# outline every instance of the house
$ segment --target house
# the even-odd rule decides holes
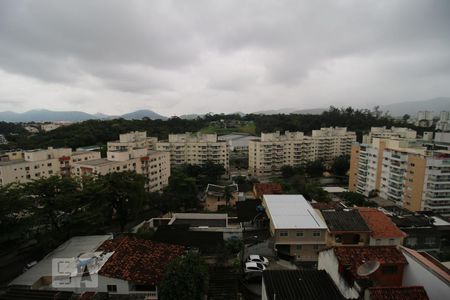
[[[430,300],[445,299],[450,295],[450,273],[449,269],[442,265],[442,264],[425,253],[421,253],[405,247],[400,247],[400,250],[406,259],[408,263],[404,270],[403,284],[413,286],[418,285],[423,286]]]
[[[450,223],[438,216],[430,216],[424,213],[412,212],[405,209],[401,209],[397,207],[383,207],[386,211],[386,213],[391,219],[394,224],[407,234],[403,245],[411,249],[427,251],[440,251],[445,239],[450,236]]]
[[[417,300],[428,300],[429,298],[425,290],[422,286],[404,286],[400,287],[373,287],[369,288],[365,291],[364,300],[393,300],[397,299],[402,300],[412,299]]]
[[[358,210],[346,209],[348,210],[323,210],[321,213],[328,227],[328,245],[332,246],[349,245],[369,245],[371,231],[360,214]]]
[[[369,228],[371,232],[369,245],[402,245],[406,234],[399,229],[391,220],[386,214],[376,208],[360,207],[358,209],[362,217],[365,221]]]
[[[320,216],[318,211],[314,210],[306,199],[301,195],[264,195],[262,204],[270,221],[269,225],[269,229],[274,243],[274,247],[278,254],[288,256],[295,259],[300,262],[314,264],[317,260],[317,252],[326,246],[327,228],[326,224]]]
[[[161,218],[153,218],[147,221],[145,221],[133,228],[133,232],[138,232],[141,228],[144,230],[156,230],[161,226],[171,226],[181,228],[187,227],[189,231],[202,232],[214,232],[222,235],[223,240],[236,239],[243,239],[243,228],[235,217],[230,219],[227,214],[211,213],[174,213],[171,217]]]
[[[342,295],[329,275],[324,270],[266,270],[263,272],[262,287],[262,300],[293,299],[337,300],[341,300],[345,299]]]
[[[270,195],[271,194],[281,194],[283,193],[283,189],[281,184],[277,183],[255,183],[253,186],[253,193],[255,198],[258,199],[262,199],[262,196],[266,194]]]
[[[226,186],[212,184],[208,184],[205,193],[204,199],[204,203],[205,209],[212,212],[216,212],[227,207],[235,207],[238,200],[238,185],[234,183]]]
[[[319,253],[318,266],[318,270],[325,270],[331,277],[345,298],[358,298],[363,292],[365,288],[373,286],[377,287],[402,286],[404,269],[407,264],[407,260],[400,250],[393,246],[358,246],[348,247],[340,246],[321,250]]]
[[[184,253],[185,248],[183,246],[160,243],[126,236],[113,239],[110,235],[100,236],[74,237],[56,249],[36,265],[9,284],[13,286],[24,286],[31,289],[71,291],[79,294],[85,292],[101,292],[113,295],[132,295],[137,299],[158,299],[158,288],[166,268],[169,263]]]

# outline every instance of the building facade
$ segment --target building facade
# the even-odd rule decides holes
[[[310,161],[321,159],[326,163],[331,163],[333,159],[341,155],[350,155],[351,147],[352,143],[356,141],[356,134],[353,132],[348,132],[346,128],[322,128],[319,130],[313,130],[311,136],[307,136],[302,132],[292,132],[286,131],[284,135],[279,132],[269,133],[261,133],[261,140],[253,140],[249,142],[249,174],[258,176],[271,175],[279,173],[282,166],[287,165],[294,166],[303,165]]]
[[[393,138],[412,139],[416,139],[417,135],[416,131],[408,128],[402,127],[392,127],[388,129],[384,126],[382,127],[372,127],[371,130],[368,134],[363,136],[363,142],[364,144],[368,144],[372,143],[373,139],[376,138],[392,139]]]
[[[223,165],[227,171],[229,168],[229,143],[226,141],[219,141],[216,134],[187,133],[183,134],[169,134],[168,140],[164,141],[158,141],[155,148],[159,151],[166,151],[170,153],[170,161],[173,166],[188,164],[196,165],[200,165],[204,164],[208,161],[218,164]]]
[[[100,158],[100,152],[92,151],[78,151],[74,152],[69,148],[55,148],[49,147],[48,149],[44,149],[8,152],[0,156],[0,185],[4,185],[16,182],[23,183],[42,178],[58,175],[63,176],[71,174],[71,169],[75,162],[92,160]]]
[[[316,252],[326,247],[327,231],[327,226],[317,211],[313,209],[306,199],[301,195],[264,195],[262,204],[270,221],[270,232],[273,239],[274,247],[278,254],[292,257],[301,262],[312,263],[316,262],[318,257]]]
[[[450,214],[450,150],[437,150],[431,151],[412,141],[405,140],[383,139],[375,138],[371,144],[357,144],[353,146],[350,168],[349,191],[361,193],[366,196],[377,194],[381,197],[392,201],[396,204],[413,211],[427,210],[443,214]]]

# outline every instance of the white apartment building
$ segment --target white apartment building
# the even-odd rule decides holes
[[[119,140],[113,141],[107,143],[107,150],[110,151],[130,149],[137,148],[146,148],[150,150],[154,150],[157,142],[157,137],[147,137],[147,133],[143,132],[135,131],[136,132],[131,132],[119,135]]]
[[[416,126],[423,127],[428,127],[432,125],[433,123],[434,112],[432,111],[419,111],[416,116],[416,123],[415,121]]]
[[[292,132],[286,131],[284,135],[278,131],[273,133],[261,133],[261,140],[253,140],[249,142],[249,173],[256,176],[267,175],[272,175],[278,173],[283,165],[288,165],[292,166],[299,165],[303,165],[310,161],[321,159],[327,163],[331,163],[333,159],[341,155],[350,155],[352,143],[356,141],[356,133],[350,132],[345,128],[322,128],[319,130],[313,130],[311,136],[307,136],[302,132]]]
[[[70,170],[75,161],[85,161],[100,158],[100,152],[92,151],[80,151],[74,152],[69,148],[61,148],[55,149],[51,147],[45,149],[8,152],[0,156],[0,185],[4,185],[16,182],[24,183],[41,178],[45,178],[56,175],[70,175]]]
[[[208,161],[210,161],[214,163],[223,165],[227,171],[229,167],[229,153],[230,151],[228,141],[219,141],[216,134],[186,133],[182,134],[169,134],[168,141],[158,141],[155,148],[159,151],[166,151],[170,152],[170,160],[172,165],[181,165],[186,164],[201,165]]]
[[[135,132],[121,135],[119,141],[108,142],[108,150],[106,158],[100,158],[93,160],[79,161],[73,164],[72,173],[76,177],[105,175],[112,172],[118,172],[133,171],[148,178],[148,182],[147,189],[152,192],[160,190],[167,185],[170,175],[170,156],[169,152],[155,151],[147,149],[148,144],[151,139],[147,138],[145,132]]]
[[[436,125],[436,130],[445,131],[450,131],[450,111],[441,111],[440,113],[439,120]]]
[[[450,214],[450,151],[444,150],[430,151],[412,141],[388,139],[379,139],[375,138],[371,144],[353,145],[350,167],[349,190],[368,196],[372,194],[377,194],[381,197],[392,201],[412,211],[428,210],[443,214]]]
[[[381,138],[390,139],[395,138],[412,139],[416,139],[417,135],[416,131],[408,128],[402,127],[392,127],[388,129],[384,126],[382,127],[372,127],[370,132],[366,135],[363,136],[363,142],[364,144],[368,144],[372,143],[374,137],[375,138]]]

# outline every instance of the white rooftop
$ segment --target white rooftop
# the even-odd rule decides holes
[[[345,188],[340,187],[336,186],[330,186],[328,187],[323,187],[323,190],[327,191],[329,193],[340,193],[347,192],[349,191]]]
[[[31,286],[42,277],[48,276],[52,276],[52,260],[57,258],[62,259],[69,259],[74,258],[83,253],[89,252],[93,252],[105,241],[113,238],[113,235],[97,235],[93,236],[77,236],[72,238],[61,245],[56,249],[45,257],[29,270],[19,276],[10,283],[10,285],[20,285]]]
[[[305,198],[301,195],[263,195],[264,202],[270,216],[274,225],[275,229],[327,229],[327,226],[321,218]]]

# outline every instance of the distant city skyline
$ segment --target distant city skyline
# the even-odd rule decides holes
[[[357,108],[450,96],[450,0],[349,1],[274,1],[113,1],[97,0],[82,4],[78,1],[45,1],[6,0],[0,2],[0,111],[22,112],[34,109],[71,110],[118,115],[141,109],[149,109],[166,116],[210,112],[251,112],[286,108],[305,109],[352,106]]]

